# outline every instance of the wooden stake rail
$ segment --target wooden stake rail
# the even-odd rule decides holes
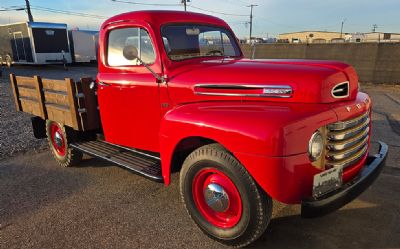
[[[63,80],[43,79],[39,76],[29,77],[17,76],[10,73],[10,79],[12,86],[16,108],[19,111],[25,112],[42,118],[58,122],[79,131],[85,131],[98,129],[100,125],[99,115],[97,107],[97,98],[94,91],[90,89],[90,84],[93,80],[90,78],[83,78],[77,82],[69,78]]]

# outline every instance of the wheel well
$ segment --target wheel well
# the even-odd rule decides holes
[[[172,159],[171,166],[171,173],[178,172],[180,171],[184,161],[188,155],[198,148],[208,144],[217,143],[217,142],[211,139],[206,138],[202,137],[189,137],[180,141],[175,148]]]

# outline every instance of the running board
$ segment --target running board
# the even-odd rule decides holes
[[[70,144],[71,147],[76,149],[86,154],[111,162],[116,164],[121,167],[123,167],[145,177],[158,182],[163,182],[162,174],[161,169],[160,159],[154,156],[150,155],[124,147],[97,140],[98,141],[89,141],[74,143]]]

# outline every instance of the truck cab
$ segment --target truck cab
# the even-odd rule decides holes
[[[172,172],[180,172],[180,189],[183,201],[189,214],[202,231],[219,242],[237,247],[249,245],[264,232],[272,216],[272,199],[288,204],[301,204],[303,217],[316,217],[334,211],[354,199],[374,181],[384,166],[388,146],[381,142],[378,155],[369,155],[371,128],[371,100],[367,94],[360,92],[357,74],[352,66],[336,61],[300,60],[253,60],[244,58],[236,36],[226,22],[218,18],[198,13],[171,11],[140,11],[121,14],[106,20],[100,29],[98,72],[96,82],[92,84],[92,90],[96,92],[100,118],[99,129],[92,131],[102,136],[88,136],[88,131],[75,130],[73,138],[68,138],[68,130],[74,130],[60,121],[45,118],[50,148],[58,161],[65,167],[80,160],[67,160],[80,158],[79,153],[85,153],[108,160],[169,186]]]

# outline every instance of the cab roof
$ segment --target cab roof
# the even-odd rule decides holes
[[[136,11],[120,14],[112,17],[107,20],[103,23],[102,28],[106,27],[110,24],[118,22],[139,20],[144,21],[148,23],[154,27],[160,27],[168,23],[202,23],[211,24],[219,26],[229,27],[225,21],[216,17],[204,14],[192,12],[178,11],[156,10],[147,10],[143,11]]]

